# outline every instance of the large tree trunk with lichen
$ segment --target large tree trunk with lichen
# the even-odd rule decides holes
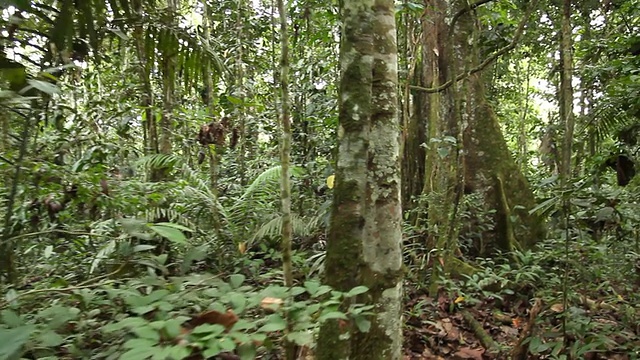
[[[402,216],[401,212],[399,159],[400,143],[397,107],[397,56],[394,5],[392,0],[354,0],[342,3],[341,14],[343,20],[341,50],[341,75],[339,105],[339,145],[332,215],[327,247],[325,282],[338,290],[347,291],[360,284],[368,287],[370,291],[352,300],[358,303],[373,305],[370,330],[366,333],[359,332],[355,324],[330,320],[322,325],[317,350],[317,358],[321,360],[348,359],[401,359],[401,313],[402,287],[401,230]]]
[[[475,19],[472,11],[458,11],[466,7],[458,1],[425,0],[426,15],[423,19],[423,59],[425,63],[421,85],[433,89],[417,95],[416,105],[423,107],[415,112],[428,117],[427,137],[429,141],[427,149],[423,193],[429,195],[429,222],[431,245],[439,249],[445,259],[439,262],[454,267],[450,256],[459,252],[458,239],[466,235],[458,220],[466,196],[473,196],[483,203],[480,212],[487,214],[492,213],[489,224],[485,224],[482,233],[472,245],[473,255],[488,255],[498,250],[510,251],[520,247],[529,247],[544,236],[544,224],[540,218],[527,212],[535,206],[535,199],[527,181],[513,159],[501,132],[497,117],[486,100],[485,81],[481,71],[462,76],[481,62],[477,47],[473,45]],[[479,218],[465,221],[467,225],[486,221]],[[451,86],[442,85],[460,76],[462,80],[453,82]],[[476,208],[470,215],[478,212]]]
[[[501,131],[498,118],[486,99],[485,90],[485,80],[482,71],[469,76],[465,81],[465,103],[462,110],[462,117],[468,120],[463,128],[464,168],[465,189],[467,193],[477,193],[484,201],[484,210],[495,211],[493,215],[493,229],[484,238],[482,244],[474,244],[479,255],[486,255],[499,251],[507,252],[520,248],[529,248],[545,236],[545,226],[540,216],[528,213],[535,205],[535,198],[527,180],[511,155]],[[477,47],[469,46],[469,39],[474,38],[473,11],[460,16],[454,43],[461,50],[460,54],[470,60],[471,68],[477,66],[481,61]],[[528,13],[523,17],[528,17]]]
[[[485,239],[494,241],[475,245],[479,255],[486,255],[497,251],[511,251],[519,247],[529,248],[544,237],[545,230],[543,221],[537,216],[528,213],[535,205],[535,199],[527,181],[511,155],[501,132],[496,114],[486,100],[482,78],[476,74],[470,77],[470,88],[474,95],[468,98],[473,104],[469,109],[469,122],[464,131],[465,165],[465,187],[468,192],[481,193],[487,210],[495,210],[492,236]]]

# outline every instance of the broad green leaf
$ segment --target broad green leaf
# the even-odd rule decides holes
[[[142,326],[144,327],[139,327],[132,329],[133,333],[137,336],[144,339],[151,340],[156,342],[160,340],[160,335],[158,331],[149,326]]]
[[[0,359],[10,359],[14,357],[28,340],[31,334],[35,330],[35,326],[30,325],[20,327],[11,329],[0,329],[0,346]]]
[[[296,287],[291,288],[291,294],[292,296],[296,296],[304,293],[307,291],[306,288],[298,286],[294,286]]]
[[[304,281],[304,286],[309,294],[313,296],[318,290],[321,284],[315,281],[306,281],[305,283]]]
[[[234,292],[233,292],[229,294],[228,294],[231,305],[235,311],[236,312],[238,313],[243,312],[246,306],[246,297],[242,294]]]
[[[143,244],[141,245],[137,245],[133,248],[133,252],[140,252],[154,249],[157,247],[154,245],[147,245]]]
[[[21,317],[13,311],[8,309],[5,309],[0,313],[2,317],[2,323],[12,328],[15,328],[22,325],[23,321]]]
[[[363,316],[359,316],[355,318],[355,323],[358,328],[360,332],[367,332],[369,331],[371,326],[371,322],[364,317]]]
[[[441,147],[437,149],[437,152],[440,158],[443,159],[448,156],[450,152],[448,148],[445,148]]]
[[[227,95],[227,100],[228,98],[229,102],[235,105],[239,105],[243,104],[243,100],[239,98],[229,95]]]
[[[232,274],[229,278],[229,283],[233,289],[240,287],[245,280],[246,278],[244,275],[240,274]]]
[[[147,300],[147,303],[152,303],[166,298],[170,293],[168,290],[164,289],[159,289],[161,290],[156,290],[152,292],[144,298]]]
[[[344,313],[336,311],[332,311],[321,315],[318,320],[319,322],[323,322],[330,319],[341,319],[346,320],[348,319],[346,315]]]
[[[267,319],[266,324],[262,326],[259,330],[261,332],[271,332],[284,330],[286,327],[286,322],[280,315],[276,314],[271,314]]]
[[[615,209],[612,207],[604,207],[599,210],[596,214],[596,221],[604,221],[609,220],[613,217],[615,213]]]
[[[179,360],[184,359],[190,356],[191,354],[191,349],[187,347],[178,345],[177,346],[173,346],[168,349],[167,355],[168,355],[165,359],[167,358],[175,360]]]
[[[296,331],[298,332],[293,332],[287,335],[288,340],[293,342],[300,346],[305,346],[309,345],[313,343],[313,333],[309,331]]]
[[[155,310],[157,308],[153,305],[144,305],[146,306],[141,306],[133,308],[132,311],[137,314],[139,315],[143,315]]]
[[[37,341],[39,345],[46,347],[56,347],[64,343],[64,338],[60,335],[54,331],[49,330],[51,331],[46,331],[41,334],[37,337]]]
[[[24,95],[25,93],[32,88],[34,88],[48,95],[60,94],[60,89],[55,85],[48,82],[43,81],[39,80],[31,79],[27,80],[28,86],[24,89],[19,92]]]
[[[345,297],[351,297],[359,295],[364,293],[368,291],[368,288],[365,286],[359,286],[355,287],[345,294]]]
[[[219,346],[218,339],[211,339],[207,344],[206,348],[205,349],[202,354],[203,354],[204,358],[208,358],[206,359],[212,358],[217,355],[221,353],[222,351]]]
[[[241,360],[252,360],[256,358],[256,349],[254,345],[249,343],[250,344],[243,344],[238,347],[237,352]]]
[[[317,290],[312,296],[313,298],[318,297],[323,295],[331,291],[332,291],[331,287],[327,285],[321,285]]]
[[[165,329],[168,337],[171,338],[175,338],[179,336],[181,332],[182,328],[181,324],[186,320],[186,318],[184,319],[171,319],[166,321]]]
[[[158,342],[153,340],[147,339],[138,338],[134,339],[131,339],[124,343],[124,348],[130,349],[143,348],[147,348],[154,347],[157,343]]]
[[[204,325],[200,325],[193,329],[192,334],[205,334],[210,335],[217,336],[221,334],[225,331],[225,327],[223,325],[217,324],[202,324]]]
[[[236,346],[235,342],[230,338],[228,337],[224,337],[226,338],[219,339],[219,344],[220,348],[224,351],[231,351],[235,350]]]
[[[128,317],[116,323],[112,323],[102,327],[102,330],[106,332],[112,332],[120,330],[127,328],[132,328],[145,325],[148,321],[140,317]]]
[[[163,352],[162,348],[151,345],[147,344],[132,348],[121,356],[118,360],[139,360],[146,359],[150,357],[153,357],[159,353]]]
[[[186,238],[184,234],[179,230],[173,227],[163,226],[165,225],[150,224],[149,228],[161,236],[174,243],[181,244],[187,244]]]

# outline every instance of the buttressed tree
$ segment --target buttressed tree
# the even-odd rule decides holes
[[[326,257],[326,283],[338,290],[347,291],[362,284],[370,290],[353,301],[374,305],[370,328],[365,333],[362,326],[341,321],[330,321],[321,328],[317,351],[317,359],[401,359],[401,297],[402,291],[401,248],[400,149],[399,125],[397,114],[397,53],[394,2],[390,0],[354,0],[341,3],[342,33],[340,56],[341,72],[339,102],[339,146],[333,207]]]

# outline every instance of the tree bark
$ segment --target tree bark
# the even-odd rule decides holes
[[[162,77],[163,81],[163,109],[160,121],[159,148],[159,153],[167,155],[172,154],[173,122],[173,112],[175,104],[176,72],[176,66],[178,49],[179,45],[176,38],[170,35],[165,40],[164,45],[161,50]],[[167,0],[167,7],[165,16],[166,22],[165,26],[172,27],[177,27],[177,11],[179,4],[179,0]],[[167,174],[163,170],[157,180],[164,179]]]
[[[401,229],[402,220],[400,190],[400,140],[397,99],[397,53],[394,2],[390,0],[355,0],[341,3],[342,35],[340,56],[341,72],[339,103],[338,155],[333,207],[327,248],[325,282],[338,290],[347,291],[358,285],[368,286],[369,291],[353,301],[374,305],[371,327],[367,333],[360,333],[353,324],[330,321],[322,325],[318,344],[317,359],[401,359],[402,312]]]
[[[281,168],[281,196],[282,228],[281,232],[282,240],[282,251],[284,286],[291,288],[293,284],[292,261],[291,257],[292,249],[292,226],[291,203],[290,159],[292,136],[290,116],[289,83],[289,51],[287,21],[287,10],[283,0],[277,0],[280,23],[281,56],[280,61],[280,91],[281,111],[280,111],[282,131],[281,136],[280,152]],[[290,341],[285,336],[285,359],[290,360],[294,360],[296,356],[294,343]],[[293,330],[294,323],[287,312],[287,324],[286,335],[290,334]]]
[[[421,81],[426,85],[435,88],[456,79],[452,85],[439,92],[420,95],[423,100],[415,103],[424,107],[416,112],[429,117],[428,139],[437,139],[435,143],[428,142],[425,171],[423,194],[431,194],[441,200],[429,203],[429,222],[434,244],[441,249],[447,249],[451,255],[457,247],[457,206],[463,194],[477,193],[483,201],[485,211],[494,210],[493,221],[494,229],[482,235],[483,243],[474,244],[477,255],[487,255],[497,250],[510,251],[520,246],[529,247],[544,236],[545,230],[541,219],[527,212],[535,206],[535,199],[527,181],[511,155],[501,131],[496,114],[486,100],[485,87],[486,78],[479,71],[467,73],[485,62],[479,56],[479,49],[468,40],[474,38],[474,14],[459,1],[425,0],[426,15],[423,19],[423,60],[429,61],[424,68],[426,77]],[[444,21],[448,18],[456,19],[454,23]],[[529,17],[530,10],[523,17]],[[447,145],[455,141],[455,146]],[[511,223],[515,216],[516,224]]]
[[[142,1],[139,0],[134,3],[137,20],[134,27],[134,36],[137,56],[139,64],[138,70],[142,85],[142,94],[140,102],[145,114],[144,121],[144,153],[147,155],[158,153],[158,141],[156,121],[153,109],[153,93],[150,76],[151,72],[150,68],[153,64],[153,59],[149,59],[147,55],[148,52],[145,45],[144,28],[142,24],[144,17],[144,13],[142,5]]]

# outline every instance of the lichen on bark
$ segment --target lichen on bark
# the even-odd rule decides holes
[[[339,104],[339,143],[333,209],[327,247],[325,282],[338,290],[347,291],[358,285],[367,286],[370,290],[353,301],[374,305],[370,331],[363,333],[350,323],[340,325],[335,321],[328,321],[321,328],[316,355],[317,359],[401,359],[401,309],[402,279],[400,179],[399,166],[399,126],[397,114],[397,62],[394,5],[392,0],[356,0],[341,3],[341,13],[343,21],[341,51],[341,76]]]

